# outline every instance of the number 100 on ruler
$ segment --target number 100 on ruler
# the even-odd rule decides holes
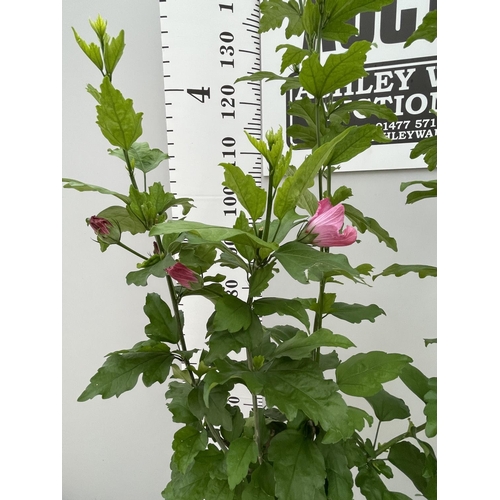
[[[241,209],[234,193],[222,184],[224,177],[220,163],[233,163],[255,179],[257,186],[261,184],[262,158],[252,147],[244,131],[260,139],[262,131],[261,85],[255,82],[242,82],[235,84],[235,79],[261,70],[261,50],[259,30],[260,13],[258,0],[238,0],[224,2],[209,0],[159,0],[167,135],[171,191],[179,196],[194,198],[196,207],[192,213],[194,220],[231,227]],[[179,218],[182,213],[174,211],[173,218]]]

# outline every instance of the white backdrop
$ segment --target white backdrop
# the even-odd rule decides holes
[[[102,254],[84,220],[110,204],[111,199],[103,195],[63,190],[63,500],[157,500],[169,477],[170,443],[178,424],[172,424],[163,396],[168,387],[155,385],[147,389],[139,382],[136,388],[117,399],[103,400],[99,398],[83,403],[75,401],[109,352],[128,347],[145,338],[143,331],[147,320],[142,310],[146,291],[165,292],[159,282],[154,289],[125,285],[125,275],[135,267],[136,259],[114,247]],[[95,123],[95,100],[84,90],[88,83],[98,86],[101,75],[76,45],[71,29],[71,25],[87,40],[94,36],[87,20],[100,14],[107,20],[110,34],[125,29],[126,49],[114,75],[114,83],[126,96],[133,99],[135,110],[144,112],[142,140],[163,150],[168,149],[165,127],[158,4],[156,0],[65,0],[63,4],[62,34],[63,62],[63,175],[123,192],[128,184],[127,175],[118,159],[107,156],[108,144]],[[369,234],[361,235],[362,244],[349,247],[344,252],[352,263],[371,262],[379,272],[394,262],[436,265],[436,200],[427,200],[405,207],[406,194],[399,192],[400,182],[436,178],[425,169],[338,173],[337,182],[351,187],[354,193],[352,204],[380,222],[398,242],[399,252],[393,253]],[[436,280],[409,275],[402,278],[377,278],[372,288],[346,285],[339,293],[339,300],[367,304],[376,303],[387,313],[374,322],[356,325],[340,322],[332,324],[334,331],[350,337],[361,351],[377,349],[408,354],[428,377],[436,374],[436,346],[425,347],[422,339],[436,337]],[[303,290],[290,287],[290,282],[282,272],[268,294],[301,295]],[[380,437],[381,441],[399,432],[404,423],[382,426]],[[414,490],[404,477],[393,482],[391,488],[412,495]],[[206,317],[188,319],[188,330],[204,324]],[[164,169],[157,169],[157,179],[168,183],[166,163]],[[389,389],[399,395],[401,384],[394,382]],[[408,402],[412,408],[419,408],[419,402],[409,397]],[[197,212],[193,209],[189,219],[197,221]]]

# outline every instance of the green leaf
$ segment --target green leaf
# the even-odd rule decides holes
[[[224,439],[230,443],[241,437],[245,427],[246,420],[243,414],[238,406],[231,406],[227,408],[231,415],[232,419],[232,427],[231,432],[221,427],[221,433]]]
[[[347,406],[337,390],[336,384],[331,380],[325,380],[317,363],[307,359],[296,361],[283,358],[273,361],[270,367],[262,376],[264,384],[263,394],[269,407],[276,406],[287,416],[289,420],[293,420],[299,411],[303,411],[316,424],[320,423],[323,429],[336,428],[340,421],[345,419],[347,415]]]
[[[380,143],[387,143],[391,141],[385,136],[382,128],[378,125],[367,124],[359,126],[352,126],[348,128],[341,134],[337,136],[338,144],[327,162],[331,165],[344,163],[350,160],[370,147],[373,141]]]
[[[87,44],[78,34],[74,28],[72,27],[73,32],[76,40],[78,44],[83,51],[89,58],[97,67],[101,72],[104,67],[101,52],[99,47],[94,43]]]
[[[328,485],[328,499],[335,500],[333,499],[353,500],[353,489],[354,483],[351,471],[348,466],[347,458],[341,444],[337,443],[332,445],[321,445],[319,448],[324,457],[327,475]]]
[[[413,500],[409,497],[401,493],[390,492],[385,485],[373,467],[364,467],[359,469],[359,471],[356,477],[355,483],[359,488],[364,497],[368,500]]]
[[[373,323],[376,317],[386,313],[381,308],[374,304],[371,304],[367,306],[355,303],[353,304],[348,304],[340,302],[334,302],[328,311],[328,313],[340,319],[357,324],[364,320],[367,320]]]
[[[235,498],[235,494],[230,488],[227,480],[219,479],[215,478],[211,478],[208,484],[205,494],[204,499],[207,500],[232,500]]]
[[[275,269],[274,267],[274,263],[270,263],[263,267],[259,267],[251,276],[249,280],[249,297],[257,297],[261,295],[264,290],[268,288],[269,284],[269,281],[273,278]]]
[[[233,351],[239,353],[246,343],[244,337],[248,336],[245,331],[237,334],[231,334],[226,331],[216,331],[211,334],[208,343],[209,347],[209,351],[204,361],[209,364],[216,360],[225,358],[229,352]]]
[[[228,382],[243,382],[252,394],[259,394],[262,390],[262,385],[261,374],[257,371],[250,370],[245,362],[241,362],[228,359],[218,359],[213,363],[216,369],[210,369],[205,376],[205,380],[203,395],[205,404],[208,405],[210,391],[218,385],[222,385]]]
[[[316,35],[318,31],[318,28],[322,20],[322,15],[320,12],[319,6],[317,3],[309,2],[305,2],[302,14],[302,21],[304,28],[305,32],[309,35]]]
[[[209,270],[212,266],[217,256],[216,248],[214,244],[186,244],[181,247],[179,254],[179,261],[197,273],[202,274]]]
[[[233,191],[242,205],[247,211],[254,222],[264,214],[266,204],[266,191],[256,185],[255,180],[249,175],[245,175],[239,167],[228,163],[219,164],[224,168],[224,174],[225,182],[222,184]]]
[[[410,357],[400,354],[390,354],[379,351],[373,351],[366,353],[359,353],[344,361],[339,365],[336,371],[337,383],[341,391],[348,395],[366,397],[373,396],[382,389],[382,384],[398,377],[401,371],[406,365],[412,361]]]
[[[208,438],[205,430],[199,431],[191,426],[185,426],[177,431],[174,435],[172,446],[174,453],[172,459],[177,466],[180,472],[184,474],[189,466],[193,463],[196,456],[199,452],[205,449],[208,443]]]
[[[333,206],[334,206],[345,201],[346,199],[350,198],[353,194],[351,188],[347,188],[346,186],[340,186],[340,187],[336,189],[332,196],[331,195],[330,200]]]
[[[324,329],[320,329],[309,336],[304,332],[300,331],[291,339],[284,342],[278,346],[273,356],[275,358],[284,357],[284,356],[297,360],[302,359],[310,355],[312,351],[320,347],[338,347],[345,348],[354,347],[354,344],[345,336],[337,334],[333,334],[330,330]]]
[[[381,421],[385,422],[397,419],[405,419],[410,417],[410,410],[403,400],[390,394],[383,389],[382,389],[374,395],[365,398],[372,407],[377,418]]]
[[[188,398],[189,394],[193,388],[191,385],[185,382],[180,382],[174,381],[169,384],[169,389],[165,395],[166,399],[171,401],[166,403],[172,415],[172,420],[177,423],[194,424],[198,422],[198,418],[190,411],[188,404]]]
[[[97,123],[106,139],[113,145],[126,150],[130,149],[132,145],[142,134],[142,117],[143,113],[135,113],[132,99],[125,99],[119,90],[115,89],[111,83],[109,78],[105,77],[101,85],[101,97],[100,102],[97,107]]]
[[[316,149],[313,153],[306,158],[302,164],[292,176],[286,178],[282,186],[278,188],[274,204],[274,213],[279,219],[283,219],[288,212],[296,207],[297,202],[306,190],[313,186],[317,175],[323,165],[325,165],[337,145],[344,138],[344,132],[342,134],[325,144]]]
[[[117,206],[111,206],[100,212],[97,216],[114,222],[119,228],[121,232],[129,232],[134,235],[140,233],[144,233],[146,229],[140,220],[129,213],[125,207]]]
[[[357,431],[362,431],[365,426],[366,421],[371,428],[373,422],[373,417],[365,411],[359,408],[355,407],[349,406],[348,411],[349,418],[352,423]]]
[[[373,280],[380,276],[386,276],[395,275],[396,277],[400,277],[410,272],[418,273],[419,278],[424,278],[428,276],[437,277],[437,269],[435,266],[421,265],[407,265],[393,264],[387,268],[381,273],[377,274],[372,277]]]
[[[437,180],[433,180],[429,181],[413,181],[401,183],[400,191],[404,191],[408,186],[418,184],[430,189],[424,191],[414,191],[408,194],[406,204],[411,204],[426,198],[433,198],[437,197]]]
[[[422,372],[413,365],[409,364],[402,369],[400,375],[399,375],[404,384],[416,395],[423,401],[425,401],[424,397],[429,390],[429,378],[425,376]]]
[[[258,449],[255,441],[245,437],[241,437],[232,442],[226,455],[227,473],[229,486],[232,490],[247,476],[250,464],[257,462],[258,456]]]
[[[136,343],[132,349],[114,352],[109,354],[104,364],[90,380],[90,383],[77,400],[81,402],[91,399],[100,394],[104,400],[114,396],[118,397],[123,393],[134,388],[141,373],[144,385],[148,387],[156,382],[163,383],[169,375],[173,357],[168,346],[160,342],[150,340]]]
[[[267,82],[272,81],[279,80],[284,82],[281,88],[281,94],[284,95],[288,91],[293,89],[297,89],[301,87],[298,77],[283,77],[272,72],[266,71],[259,71],[247,76],[241,77],[235,80],[235,84],[242,81],[261,81],[265,80]]]
[[[148,337],[157,341],[164,341],[176,344],[179,340],[179,334],[176,320],[172,315],[169,307],[161,298],[157,293],[148,293],[146,297],[146,302],[143,310],[150,320],[150,322],[145,328],[145,332]]]
[[[192,233],[197,235],[204,239],[206,243],[218,243],[228,241],[249,245],[255,248],[267,248],[274,251],[278,246],[273,243],[268,243],[253,235],[244,231],[236,229],[209,225],[197,222],[193,222],[177,220],[178,221],[168,221],[157,225],[152,228],[150,232],[151,236],[167,234],[171,234]]]
[[[269,458],[273,463],[276,482],[276,497],[288,500],[304,500],[310,498],[312,492],[324,487],[326,473],[324,460],[322,455],[315,443],[305,437],[301,432],[294,430],[286,430],[276,435],[271,442],[269,449]]]
[[[337,54],[330,54],[323,67],[320,61],[318,53],[313,53],[310,57],[303,61],[301,70],[299,76],[299,81],[303,88],[317,99],[320,99],[336,90],[341,88],[358,79],[368,75],[364,67],[367,52],[370,50],[371,46],[370,42],[364,40],[353,43],[345,53]]]
[[[424,155],[424,160],[428,166],[428,170],[430,171],[434,170],[437,166],[437,135],[431,137],[425,138],[418,142],[416,146],[411,150],[410,155],[410,159],[415,159],[419,156]]]
[[[194,464],[183,474],[176,468],[175,464],[171,464],[172,472],[171,480],[163,492],[162,495],[165,500],[194,500],[203,498],[210,479],[210,468],[203,462],[198,462],[195,460]]]
[[[241,498],[243,500],[275,500],[275,483],[273,467],[268,462],[263,462],[258,468],[253,471],[250,483],[246,486]]]
[[[437,338],[433,338],[431,339],[424,339],[424,343],[427,348],[428,345],[435,344],[437,343]]]
[[[362,283],[363,281],[358,270],[357,270],[350,265],[346,256],[342,254],[336,254],[321,252],[305,244],[297,242],[289,242],[280,247],[275,253],[277,259],[291,276],[301,283],[306,284],[310,281],[319,281],[326,276],[330,276],[337,273],[343,275],[355,282]]]
[[[204,401],[204,390],[203,383],[193,389],[188,396],[188,405],[189,409],[200,421],[206,418],[212,425],[221,425],[226,429],[232,431],[232,416],[226,407],[229,394],[228,390],[223,386],[214,387],[210,392],[208,399],[208,406]]]
[[[424,401],[427,403],[424,409],[424,413],[427,418],[425,432],[426,436],[429,438],[436,436],[437,432],[437,381],[436,377],[429,378],[429,385],[430,389],[424,396]]]
[[[232,295],[227,295],[218,300],[215,306],[215,314],[213,326],[214,331],[227,331],[231,333],[237,332],[243,329],[248,329],[252,321],[252,312],[249,305],[240,299]]]
[[[373,11],[379,11],[384,6],[390,4],[394,0],[351,0],[348,2],[341,0],[330,0],[326,2],[326,22],[322,32],[322,37],[329,40],[335,40],[346,43],[352,35],[356,35],[358,31],[355,27],[344,22],[355,17],[358,13]]]
[[[167,500],[196,500],[200,499],[211,500],[233,500],[234,497],[229,490],[229,487],[222,470],[224,462],[224,454],[213,445],[209,444],[207,449],[199,452],[196,457],[193,463],[183,475],[177,468],[176,464],[172,461],[171,465],[172,471],[172,480],[161,494]]]
[[[297,319],[309,329],[310,325],[308,314],[301,303],[298,300],[270,297],[259,299],[253,303],[254,312],[259,316],[266,316],[278,313],[281,316],[286,315],[291,316]]]
[[[109,190],[105,188],[84,183],[80,181],[72,179],[67,178],[63,178],[61,181],[67,183],[63,185],[63,188],[69,188],[74,189],[81,192],[89,191],[94,192],[98,192],[102,194],[109,194],[114,196],[121,200],[126,204],[130,202],[130,200],[128,196]]]
[[[270,328],[266,328],[266,331],[269,333],[270,337],[278,343],[281,343],[294,337],[297,332],[301,330],[293,326],[289,325],[277,325]]]
[[[398,119],[395,113],[391,109],[384,105],[379,104],[366,100],[356,100],[348,103],[343,103],[343,102],[330,111],[330,114],[336,115],[340,117],[344,123],[349,124],[351,114],[355,111],[368,118],[373,115],[380,119],[382,119],[390,122],[394,122]]]
[[[424,454],[415,446],[409,442],[405,441],[401,441],[391,446],[387,459],[396,467],[406,475],[420,492],[425,493],[429,481],[422,475],[426,466],[426,459]]]
[[[116,38],[108,38],[104,47],[104,61],[106,69],[107,74],[110,75],[112,74],[123,53],[125,45],[124,38],[124,32],[125,31],[121,30]]]
[[[309,54],[309,51],[305,49],[302,49],[293,45],[287,44],[281,44],[276,47],[276,52],[283,49],[286,49],[282,57],[282,65],[281,63],[280,73],[283,73],[288,67],[293,66],[300,64],[305,57]]]
[[[414,41],[419,40],[425,40],[432,43],[437,37],[437,9],[429,12],[425,15],[421,24],[417,28],[413,34],[408,38],[403,48],[410,46]]]
[[[148,142],[135,142],[128,151],[129,158],[134,161],[133,166],[142,172],[147,173],[153,170],[163,161],[169,158],[169,156],[158,149],[150,149]],[[113,149],[115,150],[108,149],[109,154],[117,157],[125,161],[126,161],[125,155],[123,149]]]
[[[375,219],[367,217],[360,211],[351,205],[344,203],[345,215],[351,222],[361,233],[365,233],[367,231],[375,235],[381,243],[385,243],[387,247],[397,252],[397,243],[395,239],[389,235],[387,231],[381,227]]]
[[[126,282],[128,285],[133,284],[137,286],[146,286],[148,282],[149,276],[154,276],[160,278],[165,278],[166,274],[165,269],[174,265],[175,261],[170,255],[166,255],[163,259],[139,270],[140,271],[133,271],[127,274],[126,278]]]
[[[287,39],[293,36],[300,36],[304,30],[298,3],[294,0],[290,0],[286,2],[282,0],[263,0],[260,5],[260,7],[262,14],[260,21],[259,33],[263,33],[281,27],[286,17],[288,20],[288,24],[285,30],[285,35]]]

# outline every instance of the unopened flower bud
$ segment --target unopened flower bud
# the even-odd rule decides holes
[[[120,241],[121,233],[120,229],[107,219],[102,217],[92,216],[86,220],[87,224],[92,228],[97,236],[98,241],[104,243],[108,245],[117,243]]]
[[[200,289],[203,285],[203,281],[201,277],[196,273],[178,261],[177,263],[170,267],[165,269],[166,273],[170,275],[174,279],[182,286],[187,289],[192,290]]]

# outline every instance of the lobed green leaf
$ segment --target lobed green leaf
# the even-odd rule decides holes
[[[356,346],[346,337],[339,334],[334,334],[330,330],[324,329],[319,329],[309,336],[304,332],[298,331],[294,337],[285,341],[277,347],[273,355],[274,358],[287,357],[291,359],[299,360],[307,357],[315,350],[321,347],[334,347],[347,348]]]
[[[175,344],[179,341],[179,335],[176,318],[173,317],[169,307],[161,298],[159,294],[155,293],[148,293],[146,297],[146,302],[144,308],[144,313],[148,316],[150,323],[145,328],[146,335],[153,340],[160,341],[164,341]]]
[[[140,375],[146,388],[156,382],[163,383],[169,375],[173,357],[168,346],[160,342],[150,340],[137,343],[132,349],[110,353],[103,365],[91,379],[90,383],[77,400],[81,402],[91,399],[100,394],[104,400],[114,396],[118,397],[123,393],[134,388]]]
[[[437,269],[435,266],[421,265],[409,265],[393,264],[380,273],[372,276],[373,281],[380,276],[388,276],[393,275],[399,277],[411,272],[418,273],[419,278],[424,278],[428,276],[437,277]]]
[[[115,89],[111,83],[109,77],[105,76],[100,88],[100,101],[97,107],[97,123],[106,139],[113,145],[126,150],[130,149],[132,145],[142,134],[142,120],[143,112],[136,113],[133,108],[133,101],[130,99],[125,99],[119,90]]]
[[[437,37],[437,10],[434,10],[427,13],[424,17],[421,24],[417,28],[411,36],[409,37],[405,43],[404,48],[409,46],[417,40],[425,40],[432,43]]]
[[[325,96],[341,88],[358,79],[368,75],[364,67],[367,52],[370,50],[371,46],[370,42],[364,40],[353,43],[345,53],[337,54],[330,54],[323,66],[319,60],[319,56],[316,52],[303,61],[301,70],[299,74],[299,81],[304,89],[317,99],[321,99]]]
[[[326,473],[324,459],[316,444],[307,438],[300,432],[296,430],[286,430],[273,437],[269,449],[269,459],[273,464],[275,475],[277,497],[288,500],[303,500],[312,497],[314,491],[324,488]]]
[[[390,354],[380,351],[372,351],[367,353],[359,353],[344,361],[339,365],[336,371],[337,383],[341,391],[348,395],[366,397],[373,396],[382,389],[382,384],[398,377],[404,367],[413,360],[409,357],[401,354]]]

